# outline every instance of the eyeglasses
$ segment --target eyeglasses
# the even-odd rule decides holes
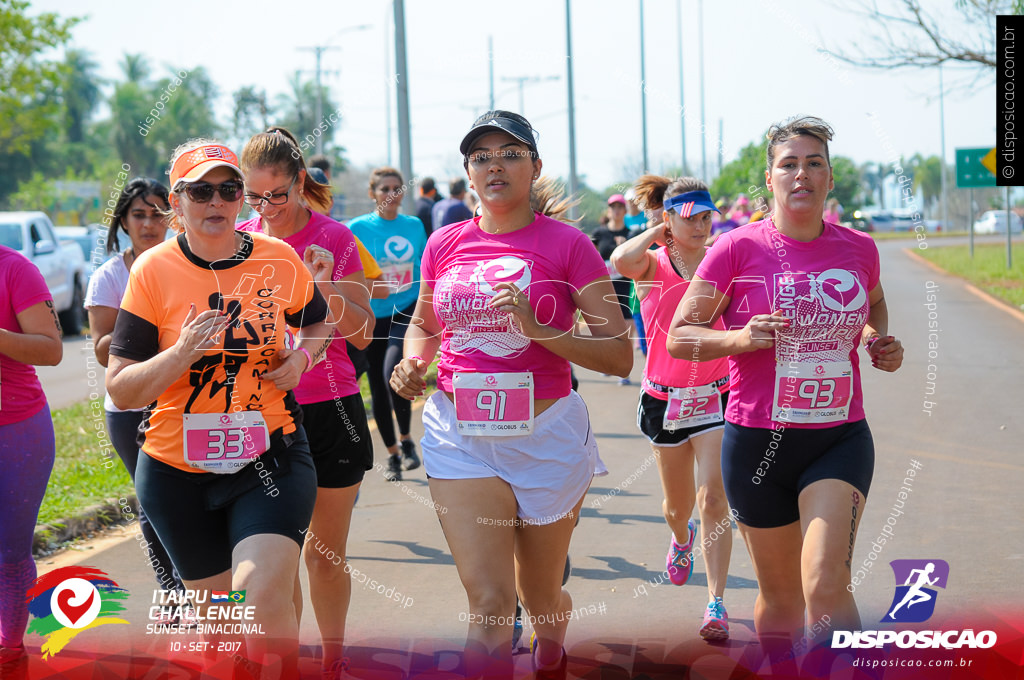
[[[257,208],[264,204],[275,205],[281,205],[287,203],[289,196],[291,190],[297,180],[296,175],[285,191],[281,193],[274,193],[266,192],[261,195],[253,194],[245,194],[244,199],[246,203],[252,207]]]
[[[227,202],[234,202],[238,200],[243,190],[243,183],[238,180],[229,180],[218,184],[214,184],[207,182],[192,182],[184,184],[183,188],[178,190],[177,194],[183,192],[195,203],[205,203],[211,200],[215,192],[219,193],[221,199]]]

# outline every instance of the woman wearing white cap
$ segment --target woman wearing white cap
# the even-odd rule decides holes
[[[235,222],[242,204],[243,184],[235,153],[219,143],[196,139],[175,151],[170,170],[172,224],[180,230],[178,237],[147,250],[134,263],[111,340],[106,387],[116,406],[125,409],[150,405],[140,435],[142,442],[135,479],[139,498],[187,588],[199,592],[241,590],[261,629],[248,629],[248,654],[270,674],[296,671],[298,626],[292,595],[303,531],[309,524],[316,493],[316,475],[294,398],[290,392],[326,349],[332,330],[325,322],[328,308],[302,261],[287,243],[260,234],[235,231]],[[299,328],[295,350],[284,349],[286,325]]]
[[[593,476],[603,472],[584,403],[570,388],[569,361],[594,370],[625,376],[633,365],[625,323],[610,298],[613,294],[604,263],[579,230],[533,211],[530,192],[541,171],[533,129],[523,116],[494,110],[478,118],[460,146],[469,180],[481,198],[482,216],[434,231],[426,248],[419,301],[405,341],[405,356],[392,375],[391,386],[408,400],[424,392],[426,370],[439,347],[438,391],[424,405],[424,462],[441,523],[469,600],[467,666],[482,662],[479,653],[508,662],[517,589],[537,635],[533,661],[539,677],[564,676],[566,660],[562,646],[572,601],[561,585],[565,558],[580,506]],[[591,327],[592,336],[576,337],[574,319],[578,309]]]

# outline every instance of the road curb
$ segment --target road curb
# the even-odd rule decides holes
[[[36,525],[33,540],[33,557],[39,559],[44,551],[50,551],[66,541],[84,536],[90,532],[105,528],[119,521],[122,517],[121,505],[116,497],[84,509],[80,514],[44,525]],[[137,499],[135,495],[130,495],[126,498],[133,511],[137,506]]]
[[[973,294],[989,304],[1011,315],[1019,321],[1024,322],[1024,313],[1010,304],[982,290],[965,279],[944,269],[938,265],[916,253],[908,249],[902,249],[907,256],[916,261],[927,266],[937,272],[963,282],[967,291]]]

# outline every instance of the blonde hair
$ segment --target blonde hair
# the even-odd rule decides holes
[[[707,185],[701,180],[691,177],[672,178],[648,174],[638,179],[634,185],[635,199],[638,206],[643,210],[662,210],[665,199],[692,191],[708,191]]]
[[[532,209],[546,216],[563,222],[574,223],[579,220],[567,218],[569,210],[581,203],[579,198],[565,196],[564,186],[551,177],[544,175],[533,184],[530,197]]]

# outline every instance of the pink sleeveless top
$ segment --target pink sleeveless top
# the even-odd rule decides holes
[[[691,362],[671,357],[666,348],[667,340],[674,313],[687,288],[689,282],[678,274],[672,266],[667,248],[662,246],[656,253],[657,267],[646,296],[639,302],[648,344],[648,354],[644,372],[643,389],[653,397],[664,400],[668,398],[668,387],[692,387],[715,383],[721,393],[728,391],[729,371],[728,360],[724,358],[701,362]],[[726,330],[723,322],[720,318],[712,327],[719,330]]]

